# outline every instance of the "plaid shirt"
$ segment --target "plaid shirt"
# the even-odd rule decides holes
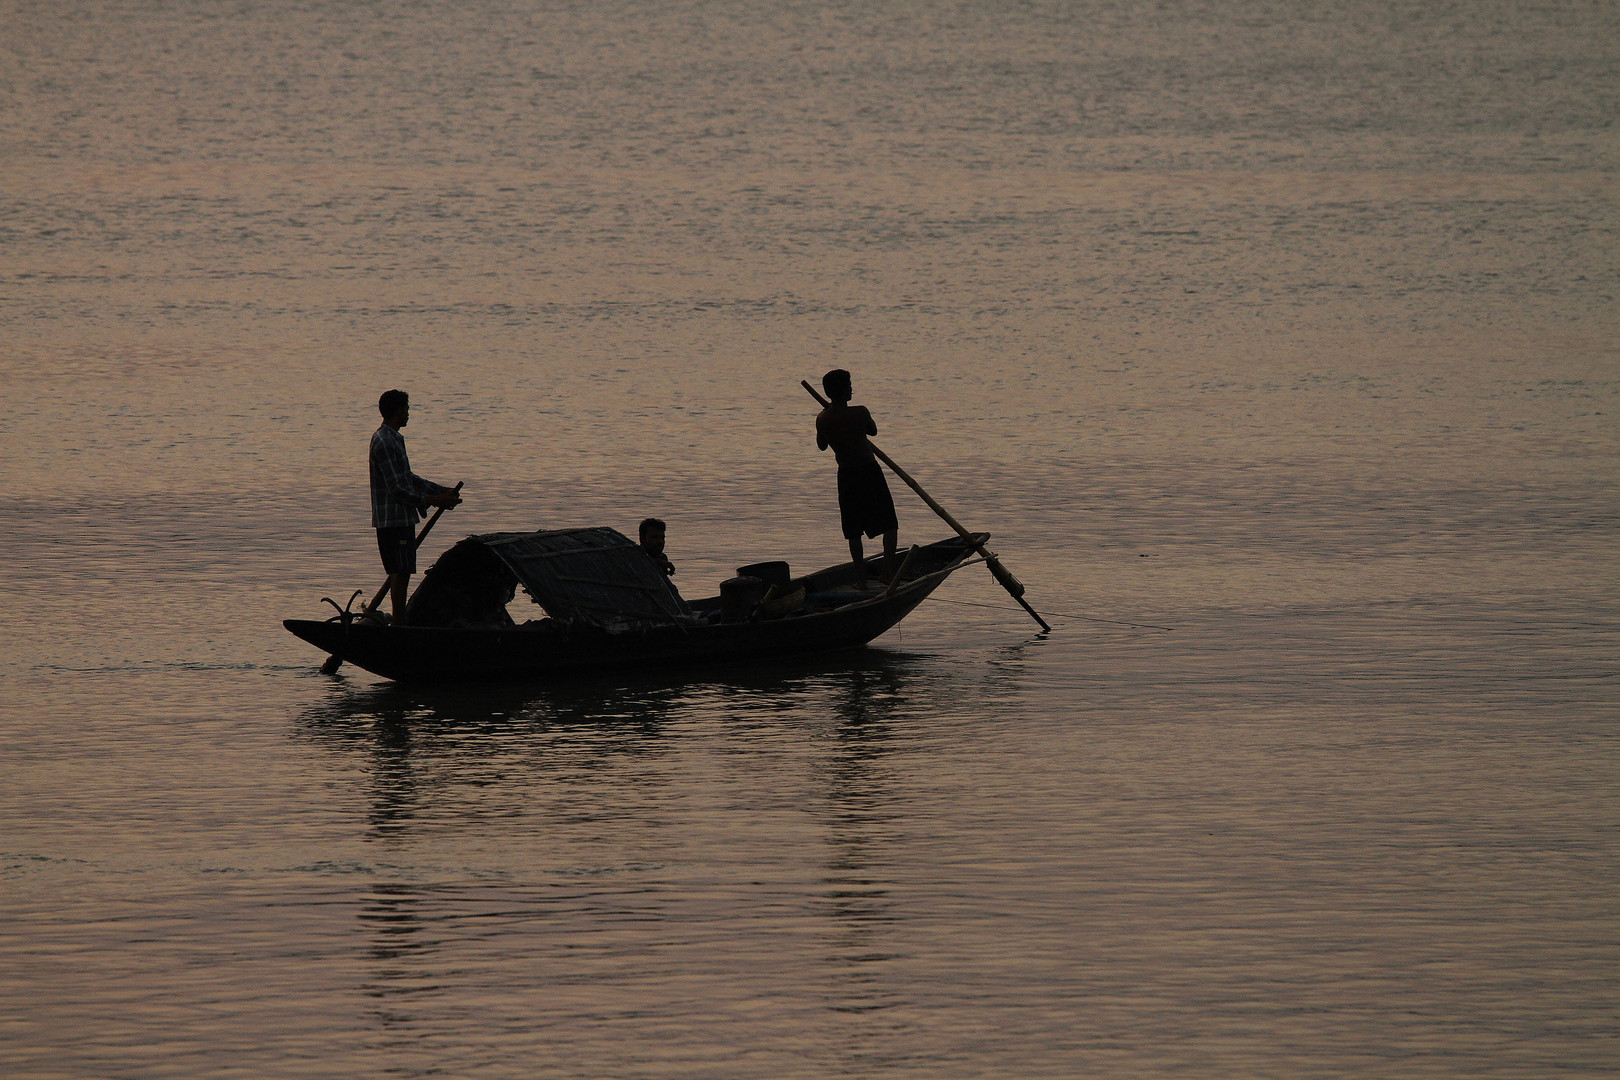
[[[384,423],[373,435],[370,443],[369,462],[372,523],[374,528],[410,526],[421,516],[426,496],[441,493],[442,488],[411,473],[403,436],[394,428]]]

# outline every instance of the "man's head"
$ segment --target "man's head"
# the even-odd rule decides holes
[[[822,381],[824,390],[830,400],[848,402],[852,396],[851,375],[846,369],[833,369],[825,374]]]
[[[378,403],[379,410],[385,422],[397,428],[403,426],[408,421],[409,399],[405,392],[397,389],[391,389],[382,394]]]
[[[640,523],[639,530],[639,538],[640,544],[644,549],[654,553],[660,553],[664,551],[666,535],[666,526],[664,521],[656,518],[647,518]]]

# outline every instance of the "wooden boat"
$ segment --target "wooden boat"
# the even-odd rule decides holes
[[[864,646],[900,622],[957,569],[971,562],[988,537],[985,532],[953,537],[907,552],[892,584],[879,581],[880,555],[866,560],[867,588],[856,588],[856,566],[848,562],[793,578],[786,563],[762,563],[743,568],[714,596],[688,603],[636,544],[611,528],[472,535],[452,547],[429,570],[408,604],[403,627],[345,613],[328,620],[285,620],[286,629],[321,650],[395,682],[470,681],[547,678],[589,669],[711,665]],[[520,586],[545,611],[543,618],[516,623],[505,608]]]

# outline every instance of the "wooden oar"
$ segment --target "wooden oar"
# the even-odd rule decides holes
[[[447,508],[439,506],[425,523],[414,539],[412,546],[413,551],[419,548],[428,534]],[[379,607],[389,590],[391,581],[386,581],[362,611],[361,616],[367,615]],[[335,674],[344,662],[342,658],[334,654],[329,656],[320,668],[321,674]],[[464,481],[458,483],[452,491],[458,494],[464,485]]]
[[[889,456],[868,440],[868,445],[879,460],[921,497],[926,504],[984,557],[986,564],[997,581],[1008,593],[1037,623],[1044,631],[1050,631],[1050,625],[1023,599],[1024,585],[1003,566],[996,555],[975,539],[969,531],[936,501],[905,471],[894,462]],[[801,380],[801,384],[814,399],[825,408],[830,404],[807,380]]]

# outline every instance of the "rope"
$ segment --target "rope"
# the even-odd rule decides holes
[[[1154,624],[1143,624],[1070,613],[1055,612],[1043,609],[1041,613],[1045,616],[1124,626],[1134,628],[1144,628],[1173,633],[1173,628]],[[1002,609],[1005,605],[952,600],[930,596],[929,602],[995,609]]]

